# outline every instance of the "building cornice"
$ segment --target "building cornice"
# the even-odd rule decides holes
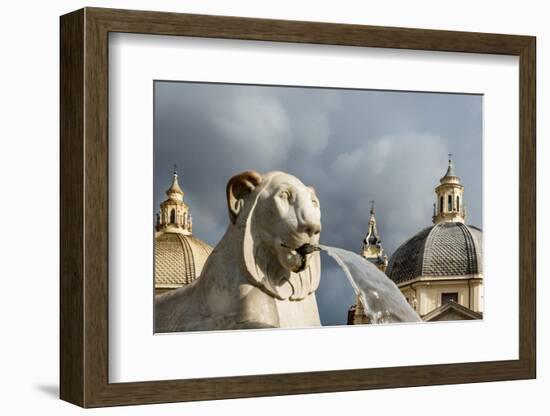
[[[399,289],[412,285],[418,286],[423,284],[428,285],[432,283],[436,283],[438,284],[447,282],[450,283],[456,283],[462,281],[482,281],[483,279],[482,274],[474,274],[476,275],[450,276],[421,276],[414,279],[399,283],[397,285]]]

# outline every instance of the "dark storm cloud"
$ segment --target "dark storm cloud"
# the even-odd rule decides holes
[[[214,246],[224,233],[228,221],[224,192],[228,178],[242,170],[253,169],[262,172],[281,170],[295,175],[305,183],[315,187],[321,203],[323,230],[321,238],[323,243],[358,251],[368,225],[370,200],[375,199],[378,225],[388,256],[407,238],[422,228],[431,224],[432,205],[435,200],[434,189],[447,167],[447,153],[452,152],[456,170],[466,188],[465,199],[468,204],[468,223],[481,226],[481,174],[482,100],[480,96],[466,95],[306,88],[245,86],[217,84],[157,82],[155,88],[155,206],[165,198],[164,191],[170,183],[172,166],[177,163],[182,187],[193,216],[193,231],[200,238]],[[354,294],[344,276],[328,259],[324,259],[321,283],[317,296],[323,325],[345,323],[347,309],[354,301]]]

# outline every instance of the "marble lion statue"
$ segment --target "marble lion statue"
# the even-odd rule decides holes
[[[284,172],[272,172],[262,175],[254,171],[248,171],[236,175],[228,181],[226,192],[230,222],[226,232],[205,263],[201,276],[189,285],[158,296],[155,300],[155,332],[166,332],[319,326],[320,320],[315,295],[320,279],[320,256],[318,251],[306,253],[293,249],[318,243],[321,229],[319,201],[313,188],[306,186],[297,178]]]

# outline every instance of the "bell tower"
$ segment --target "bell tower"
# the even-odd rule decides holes
[[[378,232],[376,222],[374,205],[374,201],[371,201],[370,217],[368,230],[363,242],[361,255],[374,264],[383,272],[385,272],[388,263],[388,259],[384,252],[382,245],[381,239]]]
[[[436,198],[432,220],[434,224],[438,224],[442,222],[457,222],[464,223],[466,218],[466,212],[464,200],[464,186],[461,184],[460,179],[455,173],[452,161],[452,154],[449,153],[448,168],[445,174],[440,180],[440,184],[435,188]]]
[[[156,228],[157,233],[166,232],[185,234],[192,234],[192,219],[190,214],[188,205],[183,200],[184,193],[178,183],[178,175],[176,166],[174,166],[172,181],[171,185],[166,191],[167,199],[160,204],[160,212],[157,213],[156,220]]]
[[[364,239],[361,252],[361,256],[376,266],[381,271],[385,273],[388,263],[388,258],[383,249],[381,239],[377,229],[374,204],[374,200],[371,200],[370,217],[368,226],[368,230]],[[356,301],[355,305],[351,306],[348,312],[347,325],[369,324],[370,322],[364,311],[364,306],[359,295],[356,295]]]

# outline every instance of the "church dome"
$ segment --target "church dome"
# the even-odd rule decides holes
[[[192,235],[188,234],[166,232],[158,235],[155,239],[155,287],[158,289],[170,289],[177,288],[192,282],[199,276],[208,257],[212,251],[212,247]]]
[[[459,222],[441,222],[422,230],[402,244],[395,252],[390,259],[386,273],[395,283],[400,283],[424,276],[436,277],[473,275],[482,273],[483,264],[482,259],[482,232],[479,228]]]

